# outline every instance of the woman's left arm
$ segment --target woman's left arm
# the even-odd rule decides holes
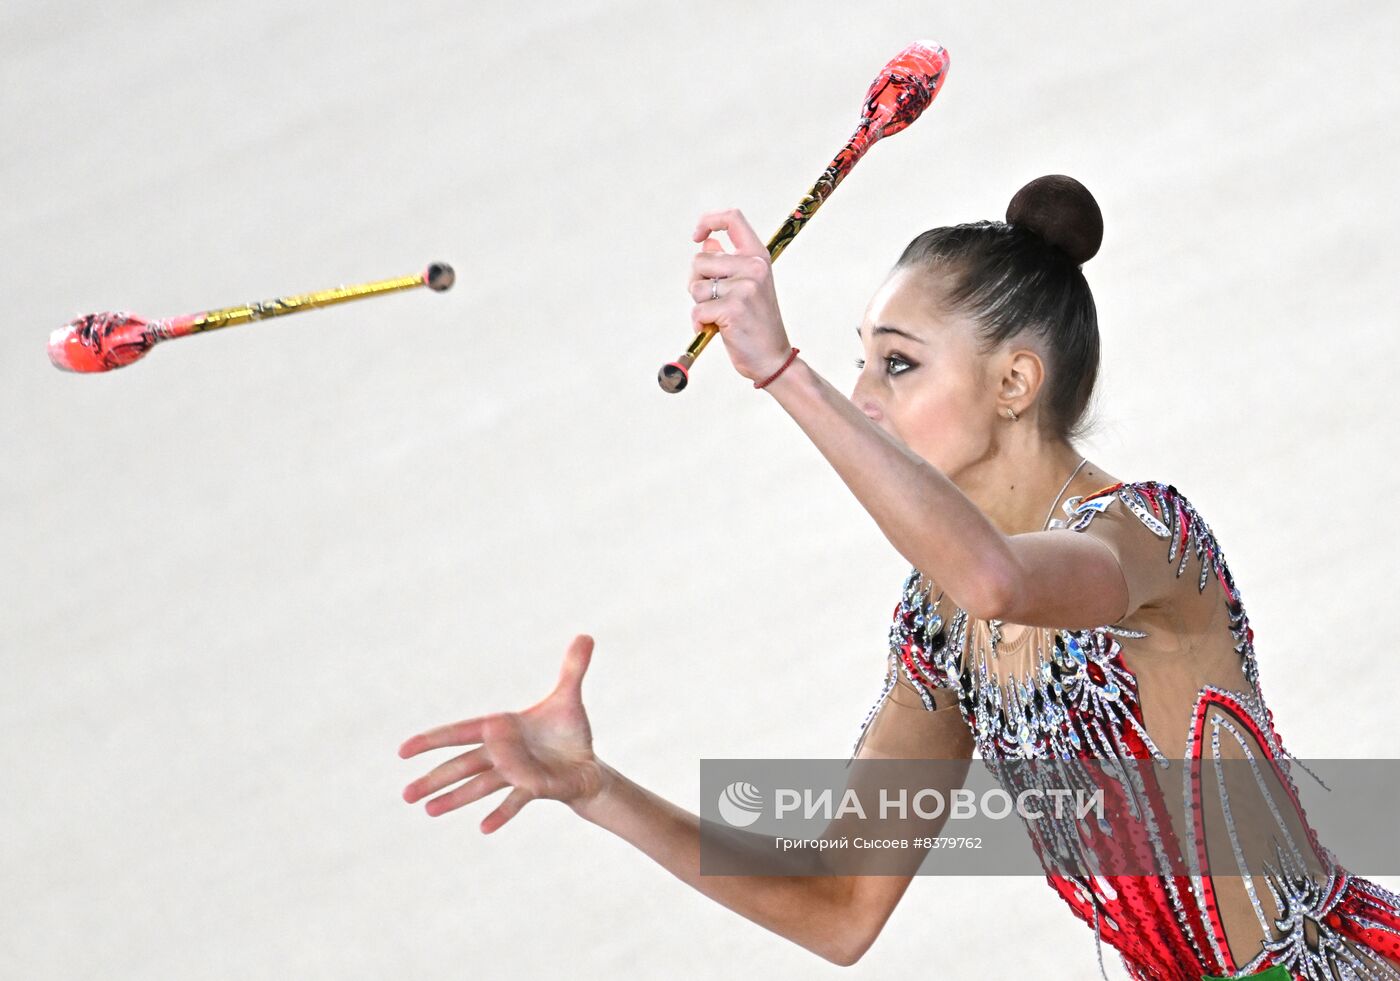
[[[892,438],[799,357],[765,388],[795,420],[905,559],[933,580],[969,615],[1031,625],[1081,626],[1111,623],[1125,615],[1128,598],[1125,577],[1112,550],[1081,535],[1044,532],[1007,536],[943,473]],[[705,247],[694,259],[691,282],[693,324],[716,324],[735,369],[752,381],[767,378],[787,359],[791,349],[779,312],[766,249],[738,210],[703,215],[694,237]],[[737,252],[724,254],[710,234],[726,230]],[[721,298],[708,299],[710,278],[722,278]]]
[[[1043,531],[1007,536],[939,470],[897,443],[800,358],[766,389],[796,421],[903,557],[931,578],[970,616],[1014,623],[1075,628],[1116,622],[1129,612],[1126,579],[1115,553],[1100,539],[1073,533]]]

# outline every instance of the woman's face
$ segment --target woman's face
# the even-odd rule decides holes
[[[941,301],[940,277],[936,272],[908,267],[896,270],[871,299],[859,330],[864,353],[863,365],[851,397],[853,402],[883,429],[953,480],[970,466],[994,453],[998,422],[998,360],[992,355],[980,355],[972,322],[960,314],[948,312]]]

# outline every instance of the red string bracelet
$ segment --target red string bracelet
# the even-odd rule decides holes
[[[799,353],[799,349],[794,346],[787,358],[780,368],[762,382],[754,382],[754,389],[763,389],[781,375],[791,364]]]

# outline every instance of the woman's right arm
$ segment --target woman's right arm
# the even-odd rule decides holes
[[[558,684],[548,697],[523,712],[483,716],[420,733],[399,747],[404,758],[440,746],[481,744],[408,785],[402,796],[411,803],[468,777],[464,784],[427,802],[428,814],[440,815],[509,786],[509,796],[481,822],[484,832],[494,832],[533,798],[546,797],[565,802],[582,817],[628,841],[682,881],[735,912],[839,965],[853,964],[873,942],[911,881],[913,875],[701,875],[701,826],[699,817],[647,790],[596,757],[579,687],[592,654],[592,639],[580,635],[569,648]],[[938,710],[926,711],[916,693],[901,679],[867,728],[857,759],[971,759],[971,741],[950,691],[936,691]],[[839,817],[826,828],[825,837],[842,837],[855,821]],[[937,835],[942,818],[918,823],[919,835]],[[749,833],[726,831],[716,842],[741,842]],[[908,854],[913,869],[924,851]],[[958,786],[966,772],[966,764],[956,774]],[[772,839],[752,834],[753,843]]]
[[[577,814],[628,841],[682,881],[735,912],[839,965],[854,964],[871,946],[911,882],[913,874],[724,875],[700,874],[700,818],[646,789],[604,764],[604,776],[595,795],[571,805]],[[856,759],[970,760],[971,740],[951,691],[938,692],[938,709],[926,711],[916,693],[901,679],[869,724]],[[838,819],[829,824],[823,837],[840,839],[858,822]],[[946,817],[918,822],[918,835],[937,835]],[[911,849],[906,856],[915,868],[928,849]],[[938,788],[946,797],[955,784]],[[957,775],[958,787],[966,773],[965,765]]]

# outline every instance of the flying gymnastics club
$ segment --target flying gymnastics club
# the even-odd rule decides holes
[[[867,151],[882,138],[899,132],[912,123],[935,98],[945,78],[949,65],[949,55],[942,46],[930,41],[917,41],[901,51],[882,70],[868,89],[858,127],[849,141],[767,244],[770,259],[775,260]],[[719,329],[708,323],[699,330],[686,350],[678,359],[663,366],[658,373],[658,381],[664,392],[675,393],[682,391],[688,383],[688,370]]]
[[[48,345],[48,355],[55,367],[72,372],[95,373],[121,368],[142,358],[158,342],[235,325],[424,286],[441,293],[452,286],[456,275],[450,265],[437,261],[418,274],[285,297],[151,321],[126,312],[105,312],[85,315],[52,332]]]

